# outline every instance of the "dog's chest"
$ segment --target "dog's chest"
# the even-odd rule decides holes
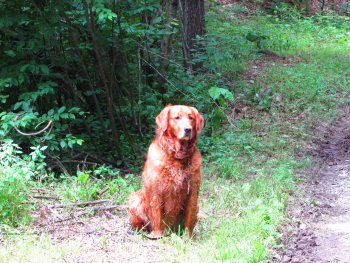
[[[185,192],[187,193],[188,189],[190,185],[190,169],[189,165],[184,165],[180,164],[182,165],[173,165],[164,167],[161,178],[162,184],[164,188],[165,189],[163,190],[169,194],[171,193],[178,194]]]
[[[188,166],[168,166],[163,170],[161,184],[163,200],[164,212],[166,216],[165,221],[171,225],[176,221],[176,219],[181,211],[183,211],[185,207],[185,203],[190,190],[191,183],[190,182],[190,170]]]

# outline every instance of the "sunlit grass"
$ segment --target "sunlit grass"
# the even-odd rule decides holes
[[[24,235],[16,237],[17,236],[8,237],[0,247],[0,262],[13,262],[20,263],[25,262],[36,263],[59,262],[63,261],[64,257],[67,253],[67,248],[62,246],[53,244],[51,240],[48,236],[44,234],[39,236],[34,236],[22,234]]]
[[[205,170],[202,188],[201,207],[208,217],[199,223],[197,237],[190,245],[178,238],[169,242],[177,248],[176,258],[183,262],[259,262],[268,259],[271,255],[271,248],[280,246],[281,234],[278,230],[278,226],[286,218],[285,211],[289,197],[297,189],[298,177],[298,169],[305,168],[311,164],[311,157],[301,157],[303,142],[309,138],[308,127],[318,121],[329,120],[335,117],[337,110],[349,101],[347,95],[350,85],[350,47],[348,43],[348,26],[342,19],[337,23],[325,17],[301,18],[300,16],[292,17],[252,16],[245,19],[237,18],[234,13],[222,13],[218,16],[212,13],[209,20],[209,33],[225,40],[223,45],[217,45],[220,53],[222,48],[225,52],[229,50],[234,54],[241,54],[236,61],[226,60],[219,56],[215,63],[224,68],[223,74],[237,73],[237,64],[242,65],[253,57],[258,48],[245,40],[246,34],[254,31],[266,37],[261,45],[265,48],[284,56],[292,56],[292,62],[284,63],[283,59],[268,63],[260,70],[257,81],[263,82],[270,91],[263,108],[254,109],[254,104],[248,105],[261,114],[243,116],[213,140],[212,149],[208,150],[210,154],[205,157]],[[252,89],[250,83],[237,87],[233,86],[232,90],[237,93],[250,94],[243,89]],[[241,46],[237,48],[237,38]]]

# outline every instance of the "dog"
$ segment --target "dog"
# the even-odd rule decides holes
[[[149,147],[146,161],[144,165],[142,177],[142,189],[132,193],[129,198],[129,212],[131,225],[134,230],[145,230],[156,238],[162,237],[166,227],[175,230],[179,228],[184,229],[188,238],[192,238],[194,228],[198,219],[197,215],[198,211],[198,198],[202,175],[202,158],[200,153],[196,146],[198,137],[204,125],[204,120],[196,108],[182,105],[167,105],[156,118],[157,125],[155,138]]]

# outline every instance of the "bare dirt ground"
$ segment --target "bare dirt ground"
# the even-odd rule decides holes
[[[322,263],[327,262],[350,262],[350,107],[348,106],[343,112],[342,116],[329,127],[324,127],[320,126],[314,131],[322,135],[322,139],[314,142],[316,163],[314,168],[306,172],[305,177],[305,183],[302,185],[301,190],[290,207],[289,212],[295,223],[295,227],[291,234],[286,233],[286,237],[283,242],[285,249],[281,256],[270,261],[273,262],[318,262]]]
[[[40,235],[47,233],[54,246],[58,247],[65,252],[57,257],[49,255],[49,262],[149,262],[164,262],[164,259],[175,254],[174,249],[163,243],[150,240],[141,235],[132,235],[129,233],[130,227],[126,208],[122,206],[118,209],[101,211],[93,216],[80,216],[81,213],[85,213],[89,208],[75,208],[70,212],[65,211],[51,206],[45,205],[38,211],[34,215],[36,219],[33,227],[36,233]],[[35,260],[31,262],[39,262]]]

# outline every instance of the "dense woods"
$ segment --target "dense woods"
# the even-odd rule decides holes
[[[0,84],[2,107],[0,137],[7,138],[20,145],[26,154],[31,152],[30,147],[45,146],[44,154],[49,167],[60,172],[85,160],[86,164],[106,164],[125,168],[142,154],[152,135],[155,116],[166,103],[195,105],[207,115],[207,126],[211,130],[218,128],[224,115],[227,100],[233,100],[231,84],[217,74],[217,61],[233,59],[239,62],[246,50],[223,55],[215,51],[225,40],[219,35],[205,35],[205,9],[209,8],[209,3],[205,5],[204,1],[154,1],[98,1],[2,1],[0,5],[1,16],[0,21],[1,44]],[[267,42],[264,33],[248,32],[244,38],[234,40],[241,49],[248,42],[260,49],[266,48],[260,45]],[[258,4],[270,12],[278,12],[280,2],[264,2]],[[314,2],[306,1],[307,6],[313,6]],[[309,11],[302,6],[294,4],[300,9]],[[340,10],[346,12],[347,6]],[[339,10],[339,4],[334,6]]]
[[[20,1],[2,2],[0,6],[1,17],[0,26],[2,38],[1,43],[1,59],[0,84],[2,104],[4,110],[1,114],[2,122],[2,137],[11,138],[28,152],[31,145],[48,145],[45,154],[51,166],[62,166],[61,162],[78,162],[83,160],[92,162],[120,165],[140,154],[152,131],[155,114],[167,103],[181,103],[186,101],[184,95],[189,87],[186,75],[196,73],[203,64],[204,58],[198,60],[197,53],[203,50],[204,28],[204,1]],[[53,126],[36,136],[24,136],[22,132],[32,134],[46,126],[50,120]],[[15,125],[19,130],[12,129]]]

